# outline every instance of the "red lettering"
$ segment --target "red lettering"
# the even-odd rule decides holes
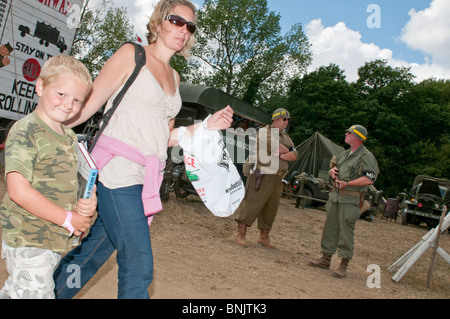
[[[66,4],[65,5],[65,0],[63,0],[60,7],[59,12],[65,15],[67,14],[67,11],[65,10]],[[57,1],[55,0],[54,0],[55,2]],[[56,4],[57,6],[57,3]]]
[[[69,3],[69,1],[63,0],[37,0],[41,3],[47,6],[56,10],[65,15],[67,15],[69,10],[70,10],[73,5],[72,3]]]
[[[189,156],[184,155],[184,160],[185,164],[194,168],[195,168],[195,159]]]
[[[53,6],[56,10],[58,5],[59,1],[59,0],[53,0]]]

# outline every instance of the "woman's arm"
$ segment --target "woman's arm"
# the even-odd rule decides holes
[[[85,122],[101,108],[120,86],[124,84],[127,79],[133,71],[135,66],[135,47],[131,44],[127,44],[118,49],[106,63],[93,83],[92,92],[86,100],[79,114],[66,124],[70,127],[74,127]]]
[[[233,109],[229,106],[215,113],[207,120],[207,130],[222,130],[230,127],[232,122],[234,113]],[[169,123],[170,137],[169,135],[168,147],[175,147],[178,143],[178,128],[174,128],[174,118]],[[187,126],[186,133],[188,136],[192,136],[196,130],[202,123],[202,122]]]

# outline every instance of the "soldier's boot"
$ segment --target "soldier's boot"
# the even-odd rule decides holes
[[[238,224],[237,242],[237,243],[242,246],[247,247],[247,243],[245,239],[247,227],[247,225],[239,223]]]
[[[337,278],[342,278],[346,277],[347,268],[348,268],[349,259],[342,258],[339,268],[335,271],[332,275]]]
[[[322,257],[321,257],[315,261],[309,261],[308,264],[309,266],[314,267],[325,269],[329,269],[330,268],[331,260],[332,255],[328,254],[323,254]]]
[[[263,246],[267,248],[275,248],[277,247],[272,244],[271,243],[269,237],[269,230],[265,229],[264,230],[260,230],[260,236],[258,239],[258,243]]]

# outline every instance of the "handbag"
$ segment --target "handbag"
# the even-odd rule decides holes
[[[146,57],[144,48],[139,44],[132,42],[126,42],[123,44],[132,43],[135,47],[135,61],[136,65],[132,74],[130,75],[125,84],[114,100],[111,108],[106,112],[103,115],[100,122],[102,123],[100,127],[96,133],[96,125],[93,126],[84,133],[87,142],[89,146],[89,152],[92,152],[98,139],[106,127],[110,119],[120,103],[126,92],[134,81],[139,73],[141,69],[146,63]]]

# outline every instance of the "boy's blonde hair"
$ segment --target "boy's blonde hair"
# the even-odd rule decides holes
[[[157,26],[162,24],[171,10],[177,5],[181,5],[189,7],[193,12],[195,16],[195,21],[193,21],[195,24],[197,15],[197,10],[193,3],[189,0],[161,0],[156,6],[154,11],[151,16],[147,28],[148,31],[147,36],[148,43],[151,44],[155,42],[158,38],[158,34],[156,30]],[[185,58],[189,57],[189,52],[195,43],[195,36],[196,35],[192,34],[189,40],[186,44],[184,48],[177,53],[185,57]]]
[[[75,58],[71,56],[63,55],[58,55],[52,57],[45,62],[42,68],[39,78],[41,78],[43,82],[43,86],[45,87],[50,84],[53,83],[60,74],[70,72],[76,76],[85,84],[90,88],[92,87],[92,79],[90,74],[88,70],[85,65]]]

